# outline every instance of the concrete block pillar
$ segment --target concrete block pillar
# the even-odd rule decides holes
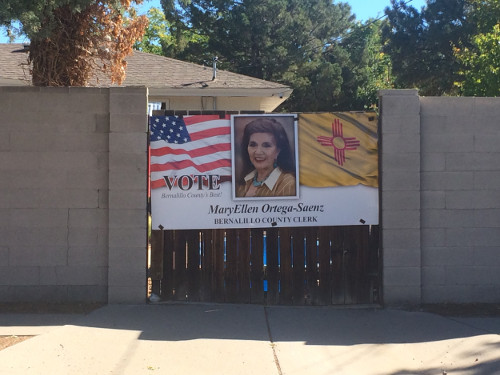
[[[381,213],[383,268],[383,298],[384,304],[390,306],[417,305],[421,303],[421,258],[420,223],[420,102],[417,90],[383,90],[378,93],[380,98],[381,122],[380,160],[381,166]]]
[[[148,93],[146,87],[127,87],[125,88],[111,88],[109,100],[110,117],[109,152],[109,259],[108,282],[108,303],[145,303],[146,297],[147,227],[147,99]]]

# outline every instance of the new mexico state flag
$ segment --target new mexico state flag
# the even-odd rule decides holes
[[[378,187],[378,149],[377,116],[373,113],[340,112],[342,113],[300,114],[298,126],[299,132],[299,160],[300,184],[313,187],[324,187],[354,185],[362,184],[373,187]]]

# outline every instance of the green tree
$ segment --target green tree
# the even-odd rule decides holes
[[[148,10],[147,15],[149,22],[142,39],[135,44],[134,48],[141,51],[165,56],[174,57],[180,51],[184,50],[186,44],[191,43],[197,45],[206,43],[206,37],[190,31],[189,29],[182,29],[180,43],[174,35],[176,32],[176,28],[172,26],[171,22],[167,21],[164,12],[157,8],[152,8]]]
[[[391,57],[393,73],[395,77],[395,85],[399,88],[417,87],[422,95],[439,95],[456,93],[456,88],[454,84],[459,78],[460,62],[455,58],[453,46],[458,44],[469,47],[469,36],[475,31],[475,26],[467,16],[470,5],[467,0],[428,0],[426,7],[419,11],[402,0],[391,0],[392,8],[386,8],[386,14],[389,22],[384,29],[385,50]]]
[[[471,19],[477,26],[477,31],[480,33],[490,32],[495,26],[499,24],[500,20],[500,1],[496,0],[468,0],[469,6],[469,15]]]
[[[198,8],[189,0],[161,0],[161,4],[165,15],[166,20],[169,25],[169,34],[172,38],[172,43],[163,49],[163,55],[187,61],[198,63],[203,63],[212,59],[215,53],[207,53],[209,34],[202,29],[197,23],[208,26],[208,22],[213,22],[215,16]],[[193,22],[190,15],[191,8],[195,12],[194,16],[197,20]],[[204,20],[198,20],[202,15]],[[215,8],[209,8],[214,10]]]
[[[290,78],[284,76],[294,89],[293,96],[284,103],[284,108],[291,111],[303,111],[362,110],[376,107],[378,102],[378,90],[392,87],[390,60],[388,56],[382,52],[382,47],[380,39],[381,31],[380,27],[382,22],[371,20],[364,24],[360,23],[353,24],[349,31],[337,40],[325,46],[320,58],[314,61],[304,63],[298,71],[292,74]]]
[[[495,24],[491,32],[478,34],[472,37],[472,47],[454,50],[457,58],[462,64],[462,68],[459,72],[461,79],[456,84],[462,94],[466,96],[500,96],[500,24]]]
[[[247,75],[290,85],[294,90],[292,96],[280,110],[301,111],[331,110],[336,107],[342,87],[344,64],[350,57],[341,44],[342,39],[354,25],[354,19],[348,5],[344,3],[336,3],[326,0],[245,0],[238,2],[223,0],[199,0],[183,1],[161,0],[167,18],[172,24],[175,30],[172,35],[181,35],[178,30],[187,29],[207,37],[203,40],[187,42],[179,48],[174,57],[196,62],[210,61],[213,56],[218,56],[221,68]]]
[[[477,33],[471,36],[469,45],[460,44],[455,46],[454,50],[457,60],[461,63],[461,67],[459,71],[460,79],[456,84],[461,94],[469,96],[500,96],[500,2],[491,0],[469,0],[469,19],[476,25]]]
[[[390,57],[383,52],[383,48],[381,40],[381,31],[385,21],[375,20],[368,20],[365,24],[359,23],[353,26],[349,34],[342,40],[340,44],[347,57],[342,66],[342,85],[340,93],[337,99],[337,107],[345,109],[364,109],[375,107],[378,102],[378,90],[392,88],[393,82],[391,71],[391,64]]]
[[[162,0],[166,16],[175,29],[173,36],[182,28],[189,29],[208,38],[206,42],[188,42],[183,52],[179,52],[177,56],[200,62],[217,55],[221,63],[241,73],[264,79],[273,79],[276,75],[281,76],[290,66],[307,59],[314,59],[320,55],[325,44],[337,37],[349,27],[350,9],[346,4],[336,4],[323,0],[245,0],[238,2],[223,0],[193,0],[188,3],[176,2],[174,7],[171,0]]]
[[[169,25],[165,18],[164,12],[157,8],[152,8],[148,10],[147,15],[149,21],[142,40],[136,42],[134,48],[141,51],[154,54],[161,55],[164,47],[166,48],[173,43],[172,38],[168,31],[169,31]]]
[[[419,12],[402,1],[392,0],[392,9],[385,9],[390,23],[385,27],[384,32],[387,41],[386,50],[391,56],[396,87],[418,87],[422,95],[432,95],[453,94],[489,96],[498,95],[499,71],[500,67],[499,58],[498,32],[500,16],[500,0],[428,0],[426,7]]]
[[[132,50],[134,42],[142,37],[147,21],[147,17],[136,17],[130,1],[140,4],[141,0],[17,0],[3,0],[0,10],[0,24],[10,29],[15,22],[19,22],[21,26],[20,32],[27,36],[30,41],[28,62],[31,66],[33,84],[39,86],[82,86],[87,84],[90,78],[100,70],[108,74],[113,82],[119,83],[124,79],[126,64],[124,59]]]

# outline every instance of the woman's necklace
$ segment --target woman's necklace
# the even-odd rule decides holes
[[[257,171],[254,175],[252,182],[253,186],[257,187],[261,187],[267,179],[268,178],[270,174],[265,177],[262,181],[258,181],[257,178]]]

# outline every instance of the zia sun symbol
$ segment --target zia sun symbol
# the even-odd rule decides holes
[[[343,125],[339,119],[335,119],[332,125],[332,137],[320,136],[317,137],[317,141],[323,146],[328,146],[333,147],[334,151],[334,159],[341,167],[345,162],[345,150],[356,150],[360,143],[361,142],[354,137],[343,137]]]

